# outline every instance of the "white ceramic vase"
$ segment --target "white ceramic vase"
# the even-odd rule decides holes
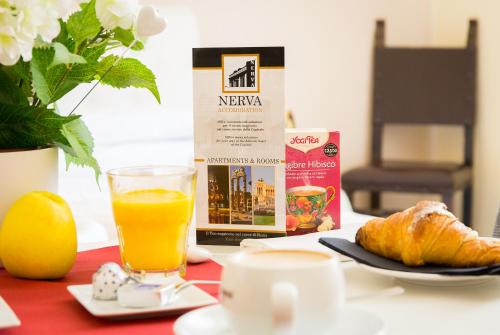
[[[58,149],[54,147],[37,149],[17,150],[0,151],[0,227],[7,211],[14,201],[24,194],[36,190],[44,190],[56,193],[58,188]]]

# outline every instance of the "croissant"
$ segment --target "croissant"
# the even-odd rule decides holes
[[[500,263],[500,242],[478,237],[478,233],[462,223],[451,213],[447,209],[445,204],[433,201],[420,201],[415,206],[394,214],[385,219],[377,218],[369,221],[356,232],[356,243],[371,252],[384,257],[400,261],[409,266],[421,266],[427,264],[432,264],[456,267],[467,267],[486,266]]]

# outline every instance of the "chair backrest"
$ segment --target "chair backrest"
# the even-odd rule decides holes
[[[383,124],[447,124],[464,126],[465,132],[465,164],[472,165],[472,128],[474,123],[476,106],[476,89],[477,23],[474,19],[469,22],[469,30],[466,48],[413,48],[385,47],[385,25],[383,20],[376,21],[374,52],[372,110],[372,148],[373,154],[372,159],[374,164],[379,164],[381,160],[381,149]]]
[[[498,213],[497,217],[496,222],[493,233],[493,237],[498,238],[500,238],[500,207]]]

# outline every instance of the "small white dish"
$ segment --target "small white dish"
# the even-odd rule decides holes
[[[446,275],[411,272],[397,271],[378,268],[363,264],[358,264],[363,268],[370,272],[389,277],[393,277],[402,282],[426,286],[441,287],[459,287],[463,286],[476,285],[495,280],[498,276],[489,275],[469,276]]]
[[[85,285],[71,285],[67,287],[68,290],[87,311],[93,315],[100,318],[119,319],[133,319],[157,316],[176,315],[186,311],[192,309],[217,303],[218,300],[206,292],[195,286],[190,286],[179,292],[175,300],[170,304],[156,307],[134,308],[121,307],[116,300],[108,301],[95,300],[92,296],[92,284]]]
[[[177,335],[237,335],[231,329],[223,308],[221,305],[214,305],[195,310],[185,314],[176,320],[174,327],[174,333]],[[383,320],[377,316],[368,312],[351,308],[344,308],[340,314],[335,326],[330,330],[332,335],[338,334],[347,335],[381,335],[385,334],[385,329]]]
[[[2,329],[19,326],[21,323],[19,319],[18,319],[16,315],[10,307],[1,296],[0,299],[0,329]]]

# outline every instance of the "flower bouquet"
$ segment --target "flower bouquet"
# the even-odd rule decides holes
[[[73,112],[97,84],[109,85],[116,88],[135,87],[148,89],[160,103],[160,99],[154,74],[137,59],[124,57],[126,51],[144,49],[144,39],[165,29],[165,21],[157,16],[156,10],[148,6],[140,8],[131,0],[0,0],[0,149],[17,149],[56,146],[64,150],[67,166],[74,164],[93,168],[97,178],[100,172],[99,166],[93,155],[93,138],[79,115]],[[81,83],[95,83],[72,111],[58,111],[56,102]],[[112,53],[120,48],[124,51],[119,54]]]

